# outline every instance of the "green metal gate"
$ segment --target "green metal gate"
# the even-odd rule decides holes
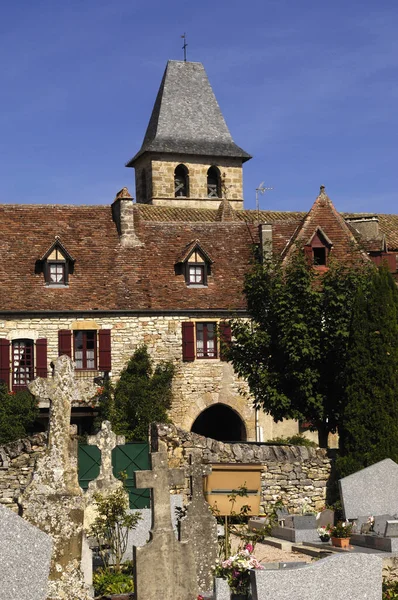
[[[121,471],[127,473],[127,478],[125,484],[129,494],[129,502],[130,508],[150,508],[150,489],[138,489],[134,487],[134,472],[138,470],[145,470],[150,469],[149,450],[149,443],[131,443],[122,446],[118,446],[112,450],[112,457],[113,473],[117,478]],[[87,489],[89,482],[98,476],[101,462],[101,453],[97,446],[79,444],[78,461],[79,484],[83,489]]]

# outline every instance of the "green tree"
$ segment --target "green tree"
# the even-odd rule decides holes
[[[172,393],[171,386],[175,368],[171,362],[162,362],[153,367],[153,363],[148,353],[146,346],[141,346],[135,352],[122,372],[119,380],[115,386],[114,391],[108,390],[105,402],[106,416],[111,422],[115,432],[126,436],[126,441],[142,441],[147,439],[149,424],[153,422],[169,422],[167,410],[171,407]]]
[[[235,340],[230,349],[229,356],[237,373],[247,380],[255,406],[262,408],[277,421],[287,418],[310,422],[318,432],[320,445],[326,447],[328,433],[335,431],[341,419],[345,364],[352,308],[357,288],[365,285],[368,270],[363,263],[347,266],[332,264],[327,272],[322,274],[310,267],[303,253],[298,253],[285,267],[280,260],[264,260],[263,264],[256,264],[246,278],[245,290],[250,318],[249,322],[234,322],[232,328]]]
[[[38,416],[39,412],[38,403],[29,391],[19,391],[15,393],[9,393],[4,383],[0,383],[0,444],[4,444],[22,438],[31,433],[33,425]]]
[[[398,462],[398,290],[390,273],[383,267],[373,273],[368,290],[359,290],[354,307],[348,349],[343,418],[339,427],[340,449],[341,456],[337,463],[339,475],[344,476],[388,457]]]

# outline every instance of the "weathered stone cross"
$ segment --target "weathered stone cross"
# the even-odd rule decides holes
[[[116,446],[125,444],[125,436],[117,436],[112,430],[110,421],[103,421],[101,425],[101,430],[95,435],[88,437],[88,444],[97,446],[101,452],[101,462],[99,476],[89,484],[89,490],[91,486],[97,490],[102,488],[107,489],[121,486],[122,482],[115,478],[113,474],[112,459],[112,451]]]
[[[55,362],[53,378],[38,378],[29,384],[29,389],[32,394],[39,399],[50,399],[48,450],[47,448],[47,459],[40,472],[35,475],[42,480],[46,480],[47,485],[54,484],[58,492],[65,491],[82,495],[78,484],[76,467],[71,459],[70,423],[72,402],[79,400],[83,397],[83,390],[74,376],[74,368],[71,359],[66,356],[61,356]]]
[[[152,488],[152,513],[153,517],[152,532],[173,531],[171,518],[170,497],[170,486],[184,485],[185,475],[183,469],[168,469],[167,451],[161,451],[151,454],[152,466],[152,471],[137,471],[135,474],[136,488]]]
[[[207,476],[211,474],[212,470],[211,466],[203,464],[201,460],[201,452],[191,452],[189,459],[189,465],[186,469],[186,473],[190,478],[190,484],[192,501],[195,498],[201,498],[205,502],[203,491],[203,477]]]

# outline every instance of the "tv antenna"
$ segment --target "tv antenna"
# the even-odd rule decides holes
[[[259,184],[259,185],[256,189],[256,207],[258,219],[259,221],[259,194],[263,194],[267,191],[270,191],[274,189],[273,187],[264,187],[264,181]]]
[[[184,39],[184,43],[182,48],[184,52],[184,62],[186,62],[187,61],[186,50],[188,44],[186,42],[186,34],[184,31],[184,34],[180,37]]]

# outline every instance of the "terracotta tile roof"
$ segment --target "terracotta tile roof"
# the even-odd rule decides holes
[[[0,209],[0,311],[115,310],[192,310],[223,309],[232,311],[246,307],[242,292],[243,278],[251,260],[253,243],[258,243],[257,227],[241,222],[163,222],[140,219],[137,224],[137,234],[144,246],[129,248],[120,246],[110,206],[2,205]],[[187,288],[183,275],[176,275],[174,269],[176,260],[183,248],[197,238],[214,262],[207,288]],[[67,288],[45,286],[43,274],[35,272],[35,263],[48,249],[57,234],[64,246],[76,261]]]
[[[134,211],[136,218],[136,232],[143,246],[127,248],[120,245],[110,206],[20,205],[1,205],[0,210],[0,311],[119,310],[183,310],[187,311],[220,309],[233,311],[246,308],[241,286],[252,258],[252,246],[258,243],[257,211],[235,211],[235,221],[217,222],[217,210],[176,208],[136,205]],[[69,280],[69,287],[46,287],[42,273],[35,273],[35,263],[43,257],[55,240],[55,235],[59,237],[68,253],[75,259],[74,271]],[[184,276],[175,274],[175,261],[193,240],[197,240],[214,262],[207,288],[190,288],[186,286]],[[294,212],[260,211],[260,222],[273,224],[274,249],[282,253],[290,239],[298,234],[305,213]],[[379,215],[380,232],[386,235],[389,250],[398,249],[398,215]],[[321,222],[322,227],[337,247],[337,235]]]

